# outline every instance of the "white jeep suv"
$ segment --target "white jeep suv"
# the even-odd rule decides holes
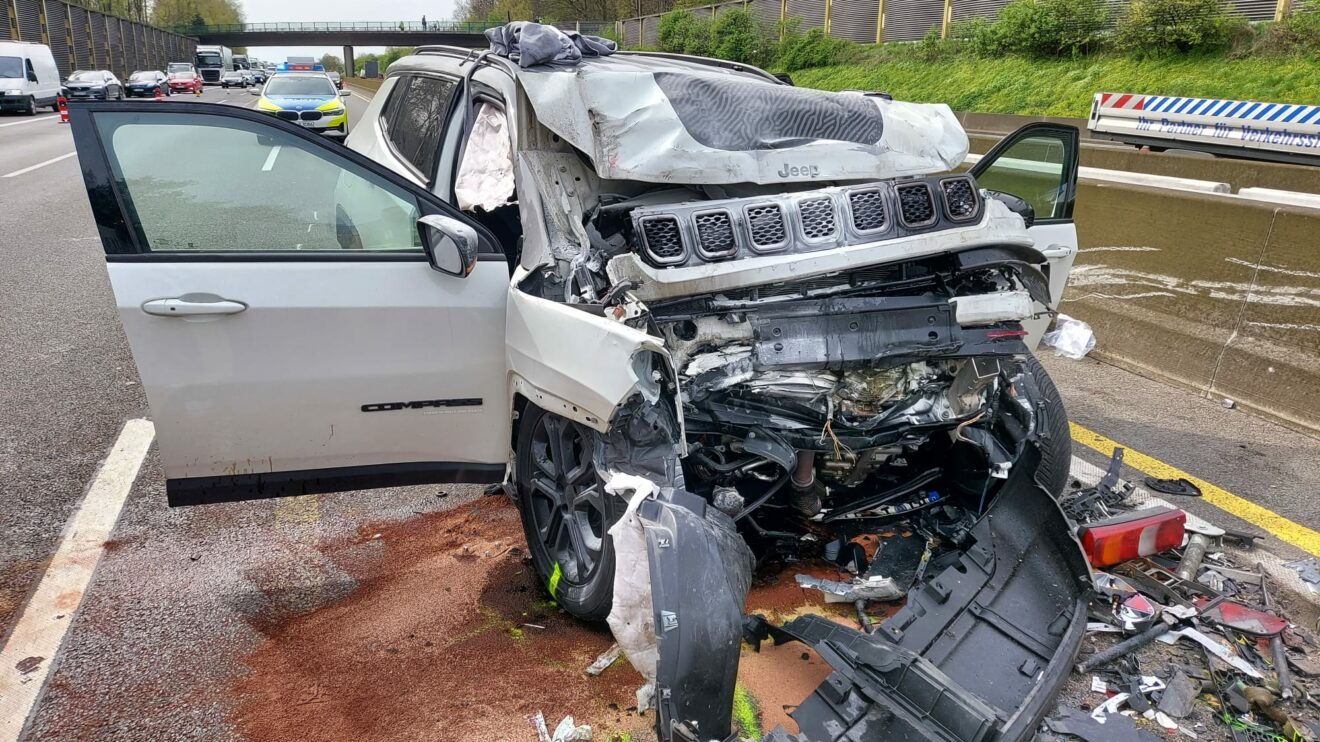
[[[796,89],[755,68],[696,58],[623,52],[566,66],[522,68],[504,57],[429,46],[395,63],[343,149],[255,110],[194,104],[94,104],[74,109],[72,126],[120,314],[152,407],[171,506],[433,482],[507,482],[520,510],[536,569],[562,607],[589,620],[609,615],[619,572],[610,530],[634,495],[648,545],[627,564],[650,591],[659,658],[653,669],[662,739],[726,739],[740,636],[812,643],[838,672],[794,714],[809,739],[914,738],[932,717],[964,739],[1028,737],[1066,676],[1084,631],[1087,568],[1052,497],[1062,490],[1071,456],[1064,407],[1031,350],[1061,294],[1077,245],[1072,217],[1077,165],[1077,129],[1038,123],[1010,135],[966,173],[967,138],[947,107]],[[928,566],[909,583],[906,606],[871,633],[801,619],[781,627],[744,620],[742,601],[754,562],[836,553],[856,535],[888,532],[896,524],[932,537]],[[173,141],[193,155],[161,161]]]

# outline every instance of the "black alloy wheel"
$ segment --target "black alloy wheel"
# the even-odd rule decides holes
[[[612,596],[614,563],[613,546],[607,531],[623,511],[619,498],[606,494],[593,462],[593,432],[581,424],[529,405],[523,414],[519,430],[517,454],[517,478],[523,526],[536,570],[558,603],[571,614],[589,620],[601,620],[608,614]]]

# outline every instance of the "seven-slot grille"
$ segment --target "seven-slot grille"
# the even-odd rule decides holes
[[[746,213],[753,249],[760,251],[767,251],[777,249],[786,246],[788,235],[781,206],[775,204],[760,204],[747,207]]]
[[[961,177],[942,180],[940,185],[944,198],[946,212],[949,218],[955,221],[966,221],[976,216],[978,211],[978,198],[974,183],[968,178]]]
[[[671,266],[781,252],[807,252],[901,236],[974,222],[983,213],[982,200],[975,181],[968,175],[950,175],[934,178],[876,182],[857,186],[839,186],[799,193],[682,203],[632,209],[631,217],[636,241],[649,263],[658,266]]]
[[[923,182],[901,184],[896,187],[899,203],[899,216],[905,227],[920,227],[933,224],[938,218],[929,185]]]
[[[697,250],[703,257],[714,259],[732,256],[737,252],[737,242],[730,213],[724,210],[697,213],[693,219],[697,234]]]
[[[859,232],[866,233],[880,231],[886,228],[888,224],[887,212],[884,193],[879,189],[854,190],[848,194],[849,203],[853,228]]]
[[[834,237],[837,232],[833,199],[827,196],[804,199],[798,202],[798,209],[803,235],[808,241],[816,241]]]
[[[658,264],[672,264],[682,262],[686,257],[686,252],[677,218],[672,216],[647,217],[642,224],[646,250],[652,259]]]

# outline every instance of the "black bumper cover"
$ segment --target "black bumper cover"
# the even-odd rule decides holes
[[[1072,668],[1085,631],[1089,571],[1082,551],[1055,500],[1033,480],[1040,457],[1034,444],[1028,444],[990,508],[970,532],[975,541],[958,561],[910,592],[905,607],[869,635],[816,616],[804,616],[778,628],[755,616],[748,619],[747,633],[753,644],[768,638],[778,644],[795,640],[810,644],[835,670],[792,714],[802,734],[796,737],[778,728],[763,739],[771,741],[860,742],[867,740],[928,740],[968,742],[1029,739],[1051,707]]]

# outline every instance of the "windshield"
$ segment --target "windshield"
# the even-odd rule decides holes
[[[138,82],[155,81],[157,73],[153,72],[134,72],[130,78],[130,82]]]
[[[200,53],[196,56],[198,65],[204,66],[221,64],[221,56],[217,53]]]
[[[22,59],[15,56],[0,56],[0,78],[23,78],[25,77]]]
[[[75,71],[68,79],[72,81],[82,81],[99,82],[103,81],[104,77],[103,73],[98,71]]]
[[[178,73],[189,73],[193,71],[192,65],[185,63],[172,63],[168,65],[168,71],[173,74]]]
[[[305,77],[277,76],[268,81],[265,91],[265,95],[290,96],[335,96],[336,92],[328,78],[322,77]]]
[[[228,78],[241,78],[242,76],[240,72],[232,71],[227,71],[223,73],[223,77]]]

